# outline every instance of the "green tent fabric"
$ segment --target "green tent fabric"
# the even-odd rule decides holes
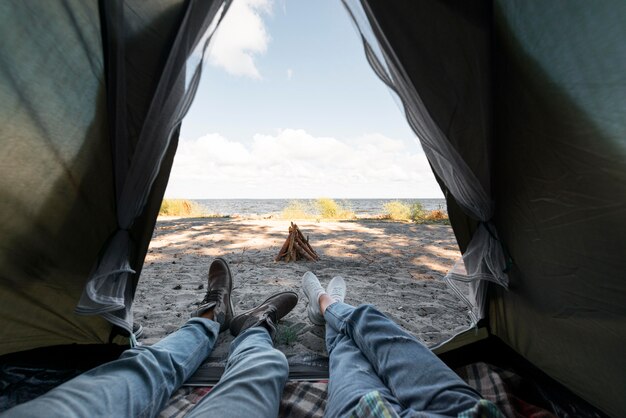
[[[215,27],[209,28],[215,17],[226,11],[222,1],[187,1],[178,13],[179,22],[175,35],[168,46],[170,52],[156,77],[144,70],[143,46],[151,42],[151,36],[145,37],[143,25],[137,23],[137,11],[144,9],[144,3],[118,2],[101,2],[101,14],[104,18],[103,32],[106,37],[107,69],[107,100],[109,104],[110,135],[113,154],[116,200],[117,228],[104,246],[95,264],[76,309],[76,313],[88,315],[99,314],[109,321],[130,333],[132,329],[132,301],[136,283],[131,276],[137,272],[131,265],[136,251],[132,228],[145,209],[160,172],[170,172],[161,165],[171,150],[183,117],[190,105],[199,81],[202,57]],[[137,90],[151,93],[139,99],[133,93]],[[130,57],[137,63],[127,62]],[[145,247],[139,248],[145,255]],[[149,55],[145,62],[150,63]]]
[[[578,0],[551,2],[527,0],[449,0],[417,1],[344,0],[361,33],[374,70],[399,94],[412,127],[432,151],[428,158],[445,194],[454,232],[466,259],[478,234],[482,234],[489,250],[481,256],[475,298],[491,334],[601,411],[613,416],[626,416],[623,378],[626,374],[626,257],[626,3],[617,0],[594,3]],[[175,153],[180,119],[193,98],[203,48],[230,1],[171,0],[53,1],[0,1],[0,214],[0,355],[54,345],[107,343],[112,335],[112,322],[128,329],[132,320],[131,303]],[[102,294],[111,304],[85,299],[86,284],[96,282],[121,291]],[[493,279],[482,273],[489,266]]]
[[[104,86],[104,63],[97,3],[75,2],[51,2],[45,8],[36,2],[1,2],[0,10],[0,71],[2,144],[0,186],[1,191],[0,258],[0,353],[69,342],[105,342],[111,328],[100,318],[80,317],[72,314],[90,268],[102,245],[115,225],[111,166],[110,155]]]
[[[411,4],[409,11],[407,5],[397,1],[392,7],[376,3],[343,0],[363,37],[366,55],[376,73],[401,99],[409,124],[416,134],[452,209],[455,228],[463,253],[463,260],[448,272],[445,279],[457,293],[470,307],[470,316],[475,324],[485,316],[487,283],[491,281],[507,288],[509,259],[493,222],[494,207],[490,178],[486,175],[490,166],[491,116],[489,70],[490,9],[486,3],[456,3],[451,10],[443,4]],[[470,292],[465,296],[453,281],[470,282]],[[446,21],[455,30],[439,30],[438,22]],[[470,156],[481,155],[474,158],[466,156],[467,142],[472,143]],[[423,22],[416,26],[414,16],[422,16]],[[457,221],[461,219],[469,220],[463,229]]]
[[[491,285],[489,291],[489,330],[542,370],[611,416],[626,415],[626,397],[623,393],[626,359],[623,354],[626,341],[626,169],[626,25],[626,3],[617,1],[590,4],[583,1],[556,2],[522,1],[476,1],[390,2],[362,0],[370,25],[380,28],[378,41],[389,44],[435,122],[493,198],[495,210],[492,222],[514,264],[508,273],[510,290]],[[461,207],[454,196],[448,194],[451,222],[463,251],[476,229],[476,219]],[[448,189],[445,180],[440,178],[444,192]]]
[[[121,313],[93,310],[119,318],[118,324],[128,329],[133,324],[129,309],[169,174],[177,142],[179,122],[194,93],[203,49],[214,17],[225,10],[223,1],[81,1],[70,0],[49,2],[11,1],[0,4],[0,75],[2,144],[3,152],[0,156],[0,212],[3,216],[0,225],[0,354],[59,344],[106,343],[111,338],[112,324],[97,316],[76,316],[75,309],[82,302],[89,276],[108,266],[101,259],[116,249],[117,235],[126,238],[117,263],[128,266],[125,271],[114,271],[103,286],[119,283],[122,293]]]
[[[626,225],[626,43],[626,4],[622,2],[605,2],[593,5],[579,2],[521,5],[498,1],[494,11],[496,37],[494,67],[497,82],[494,100],[496,136],[494,166],[497,203],[496,223],[516,263],[509,293],[494,288],[491,320],[493,332],[536,365],[611,415],[625,416],[624,377],[626,373]]]

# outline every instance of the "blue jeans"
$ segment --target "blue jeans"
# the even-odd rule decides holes
[[[203,318],[192,318],[177,331],[152,346],[138,347],[125,351],[119,359],[102,365],[84,373],[35,399],[5,411],[3,417],[155,417],[165,407],[170,396],[189,378],[208,356],[212,350],[219,332],[219,323]],[[278,413],[280,399],[288,374],[288,364],[284,355],[274,348],[268,332],[263,327],[253,327],[240,334],[231,344],[226,370],[219,382],[191,412],[189,416],[201,416],[237,417],[246,416],[275,417]]]
[[[480,396],[442,362],[432,352],[373,307],[368,305],[363,305],[356,308],[346,304],[337,302],[329,306],[325,311],[327,348],[330,358],[330,373],[328,401],[324,417],[346,417],[357,405],[361,397],[376,389],[400,417],[424,414],[455,416],[460,412],[474,407]]]

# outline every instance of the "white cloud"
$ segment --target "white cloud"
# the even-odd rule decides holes
[[[287,74],[287,79],[290,80],[292,79],[293,75],[293,70],[290,68],[288,68],[286,72]]]
[[[214,36],[208,57],[211,64],[224,69],[230,74],[260,79],[261,75],[255,63],[255,57],[266,52],[270,39],[262,16],[272,14],[273,0],[234,0]]]
[[[441,197],[440,191],[423,152],[411,142],[392,139],[379,134],[368,135],[350,140],[343,140],[331,137],[316,137],[302,130],[284,129],[275,135],[257,134],[245,144],[230,140],[218,134],[210,134],[194,140],[181,140],[166,193],[167,197],[196,198],[304,198],[326,196],[343,198],[392,197]]]

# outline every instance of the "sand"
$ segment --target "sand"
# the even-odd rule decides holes
[[[348,287],[346,302],[355,305],[371,303],[427,345],[433,345],[449,338],[470,324],[465,307],[441,279],[461,255],[450,226],[441,224],[424,225],[378,220],[362,220],[343,222],[321,222],[301,221],[297,223],[321,258],[318,262],[275,262],[274,258],[288,234],[289,221],[269,219],[209,218],[159,218],[144,266],[134,304],[135,322],[141,323],[145,331],[141,343],[152,344],[175,330],[186,321],[206,291],[206,278],[209,265],[215,257],[223,257],[229,262],[234,278],[233,300],[236,312],[241,312],[254,306],[275,292],[289,290],[297,291],[301,297],[297,306],[280,324],[276,346],[287,354],[325,354],[323,327],[313,326],[306,317],[306,300],[299,288],[302,274],[309,270],[316,274],[324,286],[336,275],[344,276]],[[231,336],[223,332],[213,355],[225,355]]]

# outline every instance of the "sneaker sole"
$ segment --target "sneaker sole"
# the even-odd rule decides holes
[[[344,302],[347,291],[347,287],[345,281],[342,276],[335,276],[329,283],[326,289],[326,291],[335,301]],[[335,286],[335,288],[342,288],[343,291],[340,299],[335,299],[332,294],[331,285],[337,278],[341,279],[342,286]]]
[[[325,320],[324,320],[322,315],[315,311],[310,308],[314,308],[314,307],[309,301],[307,309],[307,314],[310,321],[315,325],[321,326],[325,325]],[[318,315],[322,317],[322,320],[319,320],[319,319]]]
[[[231,313],[234,319],[235,315],[234,306],[232,300],[233,279],[233,276],[230,269],[228,264],[225,259],[221,258],[217,258],[219,259],[225,263],[228,274],[230,278],[229,295],[229,306]]]
[[[309,271],[304,274],[302,281],[302,290],[307,300],[307,314],[308,318],[312,324],[316,325],[321,326],[325,325],[325,320],[319,311],[320,307],[318,302],[314,304],[308,294],[305,290],[306,286],[304,286],[304,278],[310,273],[317,281],[319,283],[314,273]],[[325,291],[321,285],[320,283],[321,290]]]

